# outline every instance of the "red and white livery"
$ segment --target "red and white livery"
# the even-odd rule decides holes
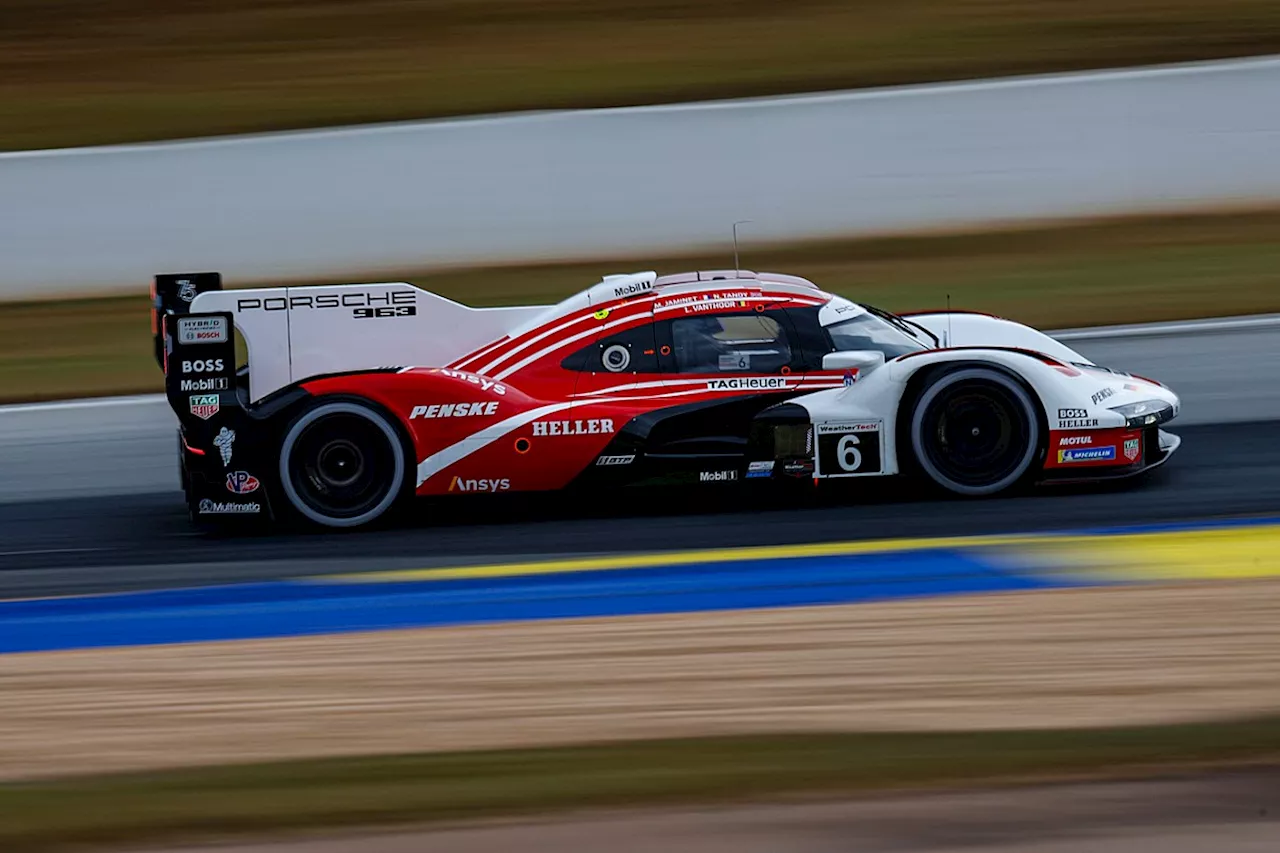
[[[790,275],[718,270],[660,276],[652,272],[610,276],[553,306],[472,308],[402,282],[224,291],[217,273],[157,276],[154,291],[157,356],[165,370],[167,394],[180,421],[183,480],[192,514],[199,519],[298,517],[332,528],[369,524],[412,497],[579,488],[607,490],[652,485],[772,484],[867,479],[908,475],[959,495],[991,495],[1033,481],[1111,478],[1141,473],[1165,461],[1180,441],[1159,427],[1178,413],[1178,397],[1157,381],[1098,366],[1040,331],[1000,318],[965,311],[898,316],[824,292],[810,281]]]

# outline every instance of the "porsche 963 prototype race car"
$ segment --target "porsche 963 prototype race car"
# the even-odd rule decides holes
[[[1159,428],[1180,411],[1176,395],[1157,381],[1098,366],[1058,341],[1016,322],[973,312],[936,312],[899,316],[825,292],[810,281],[789,275],[732,270],[658,276],[653,272],[610,276],[553,306],[472,308],[404,283],[223,290],[217,273],[156,276],[153,289],[153,325],[168,398],[179,419],[181,478],[195,520],[293,519],[335,529],[367,525],[417,496],[671,485],[748,487],[843,480],[873,491],[879,478],[905,475],[960,496],[990,496],[1030,482],[1117,478],[1146,472],[1168,459],[1180,440]],[[248,361],[237,365],[237,337]]]

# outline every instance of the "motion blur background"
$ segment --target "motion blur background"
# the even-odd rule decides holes
[[[515,577],[530,560],[622,555],[695,548],[1153,524],[1196,527],[1173,541],[1127,529],[1092,551],[1075,542],[992,556],[956,544],[981,576],[1016,576],[1002,595],[947,597],[920,586],[918,602],[393,632],[198,644],[18,642],[96,623],[125,634],[155,611],[229,625],[260,604],[199,610],[193,599],[127,599],[109,613],[0,609],[0,847],[7,851],[89,842],[106,846],[320,825],[402,822],[600,804],[662,803],[1243,761],[1268,765],[1278,752],[1276,528],[1275,378],[1262,368],[1233,380],[1235,361],[1267,366],[1280,356],[1273,325],[1179,337],[1157,329],[1092,347],[1154,368],[1201,413],[1168,477],[1132,495],[1039,497],[974,505],[907,501],[884,510],[675,506],[639,519],[525,508],[507,526],[454,518],[460,529],[228,543],[190,538],[172,468],[172,425],[155,402],[114,399],[158,391],[145,292],[152,273],[222,269],[231,286],[401,279],[474,305],[553,302],[611,272],[725,267],[732,221],[743,219],[743,266],[806,275],[827,289],[896,311],[957,305],[1055,330],[1280,312],[1280,57],[1280,5],[1273,0],[635,0],[0,0],[0,403],[108,398],[96,404],[0,409],[0,598],[284,580],[314,574],[493,563]],[[1276,842],[1275,822],[1238,826],[1225,801],[1275,811],[1275,776],[1261,770],[1198,790],[1114,792],[1128,813],[1108,812],[1086,791],[1072,819],[1034,802],[1031,835],[1071,834],[1082,827],[1160,825],[1162,846]],[[945,844],[973,829],[939,803],[896,812],[795,818],[843,828],[803,849],[830,849],[871,821],[864,847]],[[591,849],[623,835],[666,849],[724,840],[721,825],[658,838],[644,821],[575,838],[500,836],[483,843]],[[847,580],[879,598],[871,567],[836,549]],[[798,843],[782,817],[752,833],[763,850]],[[914,813],[949,829],[938,838],[895,835]],[[742,739],[585,748],[581,743],[743,735]],[[996,842],[1020,838],[992,804],[985,825]],[[911,585],[928,574],[917,543],[888,561],[913,562]],[[1040,570],[1067,564],[1090,577],[1049,584]],[[705,101],[814,94],[810,98],[742,104]],[[760,569],[785,587],[789,563]],[[325,757],[320,764],[245,764]],[[236,764],[219,777],[193,766]]]

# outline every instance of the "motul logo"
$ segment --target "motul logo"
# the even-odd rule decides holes
[[[550,421],[540,421],[533,424],[533,436],[556,436],[611,433],[615,432],[613,419],[588,419],[571,421],[566,420]]]
[[[1074,446],[1089,445],[1093,443],[1093,436],[1084,435],[1082,436],[1066,436],[1059,439],[1059,446]]]
[[[493,492],[510,490],[510,480],[506,478],[498,479],[463,479],[454,475],[449,487],[448,492]]]

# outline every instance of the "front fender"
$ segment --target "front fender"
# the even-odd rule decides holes
[[[1091,363],[1086,357],[1040,331],[1023,324],[986,314],[963,312],[940,312],[908,315],[911,321],[925,327],[940,339],[943,347],[993,347],[1023,349],[1040,352],[1066,362]]]

